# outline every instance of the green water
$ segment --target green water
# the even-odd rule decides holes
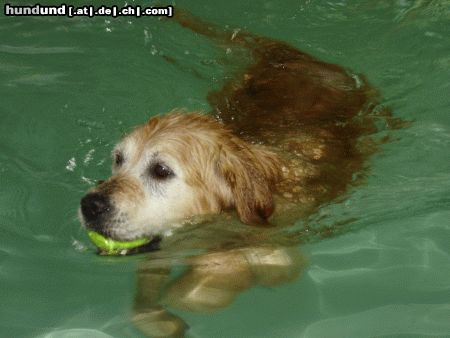
[[[316,218],[328,222],[344,219],[356,219],[342,235],[300,246],[300,250],[307,260],[307,267],[294,282],[277,287],[256,287],[245,292],[226,309],[212,314],[177,313],[190,325],[188,337],[450,337],[450,24],[450,6],[448,1],[288,1],[225,2],[181,1],[176,3],[206,20],[283,40],[324,60],[341,64],[365,75],[382,93],[382,104],[391,106],[396,116],[415,121],[410,127],[394,132],[394,141],[383,146],[380,152],[371,158],[371,172],[367,183],[355,189],[346,201],[322,208]],[[233,67],[223,66],[224,50],[167,20],[152,18],[15,18],[0,16],[0,337],[140,337],[130,320],[135,292],[136,266],[143,258],[138,256],[116,259],[97,257],[76,217],[79,200],[94,181],[108,176],[112,146],[123,133],[152,115],[178,107],[209,110],[206,96],[209,90],[220,86]],[[162,55],[178,60],[178,66],[167,62]]]

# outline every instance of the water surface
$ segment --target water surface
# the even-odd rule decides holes
[[[312,221],[317,226],[353,219],[339,236],[304,244],[299,249],[308,263],[296,281],[277,287],[255,287],[245,292],[223,311],[211,314],[178,313],[190,326],[189,337],[450,337],[450,131],[449,96],[450,82],[449,5],[444,1],[343,1],[320,2],[306,1],[262,1],[249,3],[185,1],[173,5],[184,7],[206,20],[282,40],[323,60],[340,64],[366,76],[381,92],[383,105],[391,107],[397,117],[414,121],[409,127],[394,132],[392,142],[384,145],[370,161],[371,172],[365,185],[357,187],[345,201],[322,207]],[[110,152],[115,142],[124,132],[153,115],[179,107],[195,110],[210,110],[206,96],[209,90],[220,87],[226,77],[237,71],[225,59],[235,58],[202,37],[185,30],[167,20],[152,18],[9,18],[2,16],[0,20],[0,272],[0,335],[7,337],[136,337],[140,335],[130,321],[135,292],[136,269],[142,257],[119,259],[97,257],[77,219],[78,200],[93,183],[109,174]],[[163,56],[179,60],[177,65],[167,62]],[[175,263],[175,271],[184,267]]]

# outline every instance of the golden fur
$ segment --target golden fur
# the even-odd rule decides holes
[[[187,216],[216,213],[235,207],[242,222],[249,224],[260,224],[265,223],[274,210],[273,190],[281,175],[281,160],[277,155],[261,146],[250,144],[237,137],[221,123],[209,116],[196,113],[173,112],[164,116],[158,116],[151,119],[145,124],[137,128],[127,137],[128,141],[132,140],[134,151],[140,154],[148,144],[154,145],[163,144],[167,155],[171,156],[183,167],[185,182],[195,191],[196,197],[191,204],[186,205],[187,210],[179,212]],[[123,203],[123,200],[136,201],[136,195],[142,195],[142,188],[136,186],[136,180],[121,173],[121,176],[114,176],[95,189],[110,194],[117,203]]]
[[[233,207],[237,209],[240,219],[246,224],[264,223],[273,211],[272,189],[281,176],[281,170],[280,159],[274,154],[260,147],[249,144],[237,137],[222,124],[208,116],[195,113],[174,113],[161,117],[157,117],[152,119],[142,128],[137,131],[137,137],[144,142],[164,142],[170,154],[179,161],[186,170],[186,182],[195,189],[201,203],[192,211],[197,214],[214,213]]]
[[[208,95],[215,116],[196,113],[173,112],[163,116],[156,116],[124,138],[114,151],[125,159],[122,166],[113,166],[113,177],[91,191],[105,195],[114,211],[101,225],[92,225],[108,236],[123,240],[164,233],[195,215],[214,214],[235,208],[240,220],[247,224],[279,224],[288,225],[300,217],[309,215],[322,205],[343,196],[351,185],[364,175],[366,157],[377,147],[370,135],[377,131],[375,120],[379,119],[392,126],[396,121],[387,109],[375,109],[377,101],[376,92],[361,76],[353,75],[340,66],[320,61],[284,43],[246,33],[233,34],[193,18],[189,14],[181,12],[175,18],[182,26],[221,42],[250,51],[255,61],[236,79],[230,80],[219,90]],[[166,181],[150,179],[148,172],[153,165],[166,164],[174,174]]]

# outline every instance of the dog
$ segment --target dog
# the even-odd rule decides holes
[[[81,201],[81,218],[85,226],[114,239],[123,241],[168,234],[192,216],[218,213],[235,209],[241,222],[252,225],[290,223],[285,220],[277,221],[277,215],[288,214],[298,217],[310,214],[320,206],[345,194],[347,188],[355,182],[355,176],[363,176],[366,157],[373,151],[374,143],[368,136],[376,131],[375,123],[376,91],[360,76],[351,74],[340,66],[323,62],[284,43],[243,33],[237,36],[210,26],[184,13],[175,17],[181,25],[216,40],[226,41],[251,51],[256,62],[246,69],[240,78],[225,84],[222,90],[208,95],[214,110],[214,116],[191,112],[176,112],[154,117],[131,132],[114,149],[113,176],[91,190]],[[386,109],[377,115],[393,121]]]
[[[172,245],[170,233],[193,222],[202,225],[202,217],[227,213],[225,222],[228,226],[251,225],[262,231],[239,237],[242,245],[229,244],[221,233],[221,243],[214,242],[214,249],[188,259],[189,268],[174,281],[170,281],[171,263],[157,263],[157,255],[139,269],[138,289],[133,320],[137,327],[149,336],[182,337],[188,326],[182,319],[166,310],[163,305],[191,311],[208,311],[226,306],[240,293],[256,284],[273,285],[295,279],[301,271],[303,264],[297,248],[266,244],[264,228],[289,226],[314,214],[322,205],[344,198],[350,187],[362,182],[367,172],[366,160],[387,138],[375,139],[381,121],[390,128],[402,127],[402,121],[391,116],[390,110],[379,106],[377,91],[360,75],[353,74],[338,65],[323,62],[283,42],[236,31],[232,32],[202,21],[178,10],[174,19],[182,26],[211,39],[227,50],[237,49],[249,51],[252,61],[239,76],[225,83],[222,89],[209,94],[208,99],[212,109],[211,113],[176,111],[153,117],[147,122],[137,127],[117,144],[113,152],[112,176],[92,189],[81,199],[80,218],[85,226],[113,239],[124,241],[147,237],[168,242],[168,247],[186,244],[185,238]],[[328,227],[313,234],[323,236],[331,236],[334,229]],[[136,252],[157,248],[152,242]],[[179,66],[175,59],[165,56],[166,61]],[[207,251],[212,244],[206,240],[202,242]]]
[[[192,216],[218,213],[234,209],[243,223],[253,225],[276,224],[272,215],[291,211],[295,216],[311,214],[318,207],[343,195],[358,175],[364,175],[365,160],[373,151],[375,142],[369,136],[376,132],[375,119],[382,117],[392,125],[395,120],[387,109],[376,111],[377,101],[376,91],[361,76],[353,75],[340,66],[323,62],[282,42],[242,33],[238,36],[220,30],[182,13],[176,17],[180,24],[196,32],[249,49],[256,62],[246,69],[240,78],[225,84],[222,90],[209,95],[210,104],[214,107],[215,116],[197,113],[175,112],[153,118],[127,135],[114,149],[113,176],[91,190],[81,201],[81,219],[85,226],[116,240],[132,240],[143,237],[168,234]]]

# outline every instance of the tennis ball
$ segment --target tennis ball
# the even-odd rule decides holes
[[[112,255],[117,255],[122,254],[128,250],[136,248],[146,244],[152,240],[149,238],[143,238],[135,240],[129,241],[117,241],[110,238],[107,238],[100,234],[94,231],[88,231],[88,235],[91,241],[101,250],[103,254]]]

